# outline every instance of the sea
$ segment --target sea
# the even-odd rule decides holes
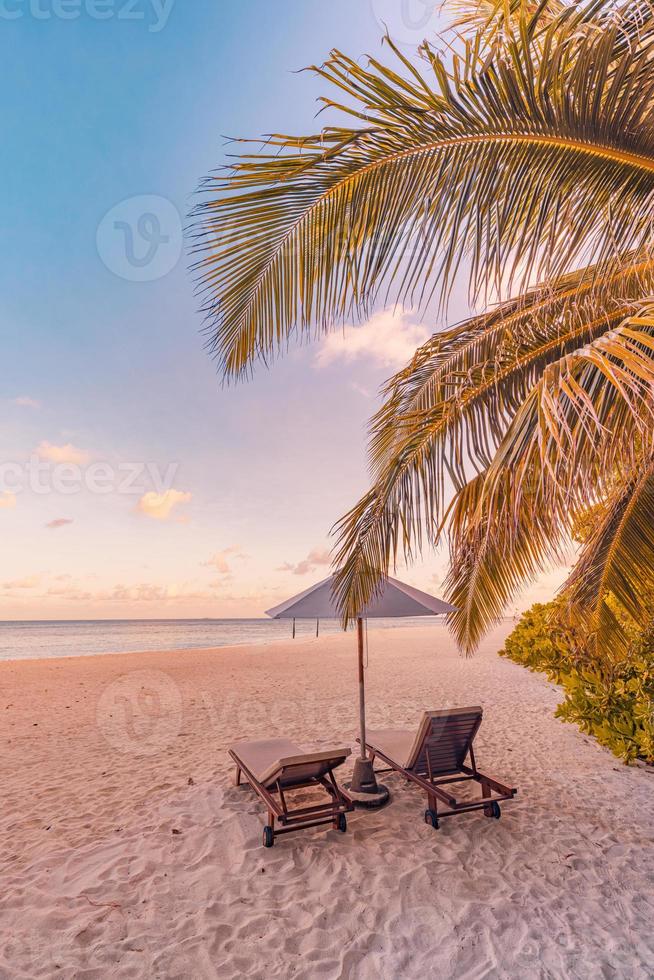
[[[0,661],[101,655],[114,653],[211,648],[239,645],[261,645],[292,638],[292,621],[256,619],[90,620],[70,621],[0,621]],[[388,629],[433,625],[438,629],[445,629],[442,619],[434,617],[371,619],[369,629]],[[296,638],[316,637],[316,620],[296,620]],[[337,620],[321,620],[318,626],[320,636],[342,630]]]

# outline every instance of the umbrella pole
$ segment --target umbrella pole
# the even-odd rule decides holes
[[[359,717],[360,739],[360,751],[361,759],[366,760],[366,751],[365,747],[366,741],[365,706],[365,686],[364,663],[364,635],[363,618],[358,616],[357,621],[358,670],[359,692]]]
[[[363,617],[357,617],[357,626],[358,672],[359,688],[359,716],[360,738],[360,755],[355,761],[353,773],[351,782],[347,785],[347,789],[355,805],[367,808],[374,808],[384,805],[390,797],[387,787],[377,783],[373,763],[366,755],[365,690],[364,657],[364,628]]]

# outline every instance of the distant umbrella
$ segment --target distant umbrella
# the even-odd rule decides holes
[[[356,760],[352,788],[355,794],[363,793],[372,798],[383,795],[383,803],[388,793],[380,793],[375,778],[371,763],[366,759],[365,746],[366,731],[365,714],[364,645],[364,619],[379,618],[396,618],[440,615],[456,611],[455,607],[439,599],[388,576],[383,584],[380,592],[357,617],[357,636],[359,683],[359,698],[360,758]],[[302,618],[309,619],[342,618],[332,593],[334,575],[330,576],[301,593],[266,611],[266,615],[274,619],[289,619],[295,621]]]

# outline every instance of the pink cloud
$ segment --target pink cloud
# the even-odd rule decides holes
[[[73,519],[59,518],[51,521],[46,524],[46,528],[51,529],[58,529],[65,526],[73,523]]]
[[[315,571],[318,567],[331,565],[331,557],[329,551],[326,549],[313,548],[305,559],[296,564],[287,562],[277,568],[277,571],[286,572],[290,572],[295,575],[304,575]]]
[[[404,366],[413,356],[417,347],[428,339],[430,332],[426,326],[412,322],[407,314],[385,309],[373,315],[367,322],[357,326],[347,326],[326,336],[317,351],[315,361],[318,368],[323,368],[337,362],[351,363],[363,359],[369,364],[375,364],[388,369],[394,369]]]
[[[39,401],[32,398],[28,396],[20,396],[12,400],[14,404],[21,407],[26,407],[34,409],[37,409],[41,407],[41,403]]]
[[[202,563],[204,567],[208,567],[212,568],[222,576],[229,576],[232,572],[232,560],[245,560],[247,557],[241,550],[239,546],[231,546],[216,553],[207,561]]]
[[[174,489],[170,489],[162,493],[148,492],[141,497],[137,505],[138,511],[148,517],[160,521],[172,519],[174,510],[178,505],[190,502],[192,498],[191,492],[183,492]]]
[[[56,464],[64,464],[83,465],[89,462],[91,457],[89,453],[69,443],[62,445],[58,445],[52,444],[46,441],[42,441],[36,450],[36,454],[41,458]]]
[[[3,589],[12,591],[15,590],[23,590],[32,589],[38,586],[40,582],[40,576],[36,575],[34,575],[18,580],[10,581],[3,583]]]

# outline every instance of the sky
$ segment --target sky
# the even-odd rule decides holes
[[[366,426],[377,405],[380,384],[407,361],[417,345],[444,324],[381,308],[369,321],[293,350],[270,370],[258,369],[249,383],[224,387],[205,349],[182,232],[201,178],[227,161],[226,136],[315,131],[316,99],[325,85],[298,69],[323,60],[334,46],[356,56],[379,53],[384,24],[409,55],[440,22],[424,0],[285,0],[284,4],[246,0],[0,0],[6,85],[2,93],[0,294],[3,365],[0,400],[3,419],[0,461],[0,619],[63,619],[255,616],[329,573],[330,527],[366,490]],[[447,567],[442,553],[401,572],[406,581],[438,594]],[[532,586],[518,606],[549,596],[563,575],[557,569]],[[458,300],[449,317],[456,321],[468,312]]]

